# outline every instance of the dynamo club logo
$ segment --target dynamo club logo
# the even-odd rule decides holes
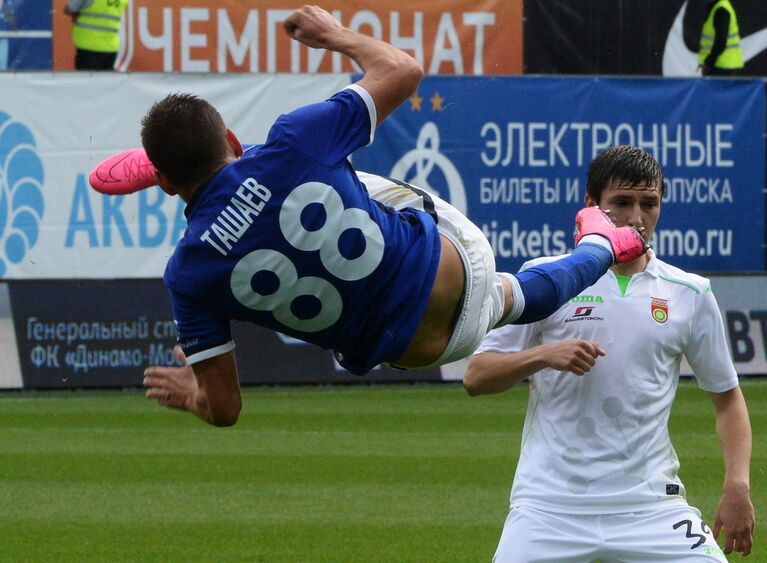
[[[446,200],[465,215],[467,211],[467,204],[466,191],[459,171],[446,155],[440,152],[440,135],[436,123],[428,122],[421,127],[416,144],[416,148],[408,151],[394,164],[389,176],[403,180],[428,191]],[[430,179],[431,173],[440,171],[447,186],[448,194],[442,194],[431,186]]]
[[[14,120],[7,114],[0,112],[0,277],[5,276],[10,264],[19,264],[38,240],[40,231],[40,224],[44,211],[44,203],[42,191],[44,177],[42,161],[37,154],[34,136],[26,126]]]

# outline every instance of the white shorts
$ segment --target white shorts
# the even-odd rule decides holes
[[[465,284],[463,301],[452,336],[445,350],[438,360],[430,365],[417,368],[425,369],[461,359],[468,356],[477,349],[485,335],[502,319],[504,304],[503,284],[497,275],[493,251],[482,231],[454,207],[435,195],[429,193],[425,196],[432,202],[437,218],[437,228],[440,234],[446,237],[458,251],[464,266]],[[358,171],[357,175],[365,185],[372,198],[396,209],[407,207],[426,211],[423,194],[410,187],[394,183],[388,179]]]
[[[627,513],[607,514],[563,514],[526,507],[513,507],[506,520],[498,547],[493,559],[493,563],[586,563],[599,561],[603,563],[698,562],[727,562],[725,555],[714,539],[710,528],[703,522],[697,509],[688,505],[674,504],[669,506]]]

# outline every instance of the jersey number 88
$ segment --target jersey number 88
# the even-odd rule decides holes
[[[384,240],[379,226],[361,209],[344,207],[342,199],[333,187],[319,182],[307,182],[293,189],[282,204],[279,216],[280,229],[284,237],[295,249],[305,252],[319,251],[320,260],[327,271],[340,280],[355,281],[370,275],[381,262],[384,250]],[[343,303],[339,291],[326,279],[314,276],[299,277],[294,262],[287,256],[272,249],[258,249],[244,256],[233,269],[230,284],[233,294],[244,306],[259,311],[271,311],[277,321],[282,325],[301,332],[318,332],[334,324],[342,315]],[[339,250],[339,239],[345,230],[358,229],[365,241],[364,250],[359,256],[351,259],[344,257]],[[306,230],[301,221],[302,212],[311,204],[321,204],[325,213],[325,221],[317,230]],[[320,309],[310,318],[300,318],[293,313],[292,306],[296,298],[307,295],[314,296],[320,303]],[[268,294],[261,294],[252,287],[251,278],[262,271],[272,272],[278,279],[277,290]]]

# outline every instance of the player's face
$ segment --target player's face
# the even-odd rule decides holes
[[[609,215],[614,218],[618,227],[630,225],[637,227],[648,242],[654,232],[660,215],[661,195],[658,185],[627,185],[613,181],[603,191],[598,204],[601,209],[609,211]]]

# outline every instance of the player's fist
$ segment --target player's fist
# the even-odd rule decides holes
[[[571,339],[544,345],[550,348],[547,361],[548,367],[560,371],[568,371],[580,376],[588,372],[592,369],[596,362],[597,357],[606,355],[605,351],[598,342],[578,339]]]
[[[327,11],[317,6],[311,5],[305,5],[292,13],[285,21],[283,25],[288,35],[292,38],[312,48],[320,48],[333,49],[335,40],[345,28]]]

